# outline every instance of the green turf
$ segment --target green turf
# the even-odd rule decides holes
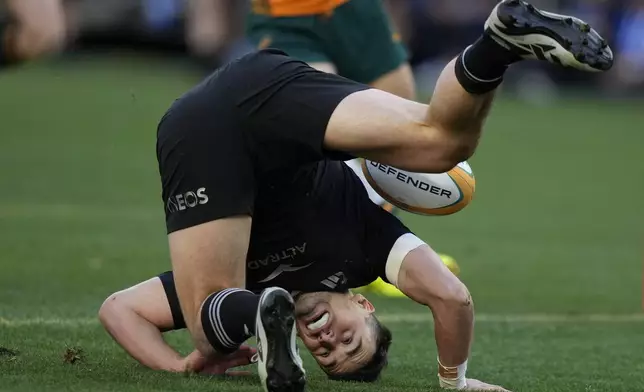
[[[0,167],[0,346],[20,351],[17,356],[0,354],[0,390],[31,391],[162,391],[259,391],[255,379],[223,381],[156,373],[142,369],[112,342],[93,319],[103,299],[110,293],[169,268],[155,151],[155,124],[167,106],[195,80],[169,64],[88,59],[71,64],[36,66],[0,74]],[[465,211],[450,217],[431,218],[403,215],[408,225],[439,250],[457,257],[481,318],[478,324],[469,375],[504,384],[514,391],[644,391],[642,356],[644,318],[626,316],[613,320],[575,318],[548,322],[533,315],[635,314],[640,311],[644,166],[642,162],[644,141],[642,102],[620,103],[591,100],[557,101],[546,107],[531,107],[505,100],[497,103],[477,154],[471,161],[478,181],[476,199]],[[406,300],[375,300],[378,310],[389,318],[394,337],[390,368],[378,386],[329,383],[307,357],[311,392],[333,387],[337,392],[372,391],[433,391],[436,384],[435,351],[430,322],[412,319],[427,311]],[[81,359],[73,365],[62,362],[67,347],[83,348]],[[176,333],[169,337],[185,351],[190,349],[185,333]],[[504,321],[499,315],[532,315]]]

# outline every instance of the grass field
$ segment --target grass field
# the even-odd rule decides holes
[[[169,268],[155,152],[155,125],[166,107],[195,80],[169,64],[85,59],[73,63],[31,67],[0,75],[0,347],[19,351],[16,356],[0,352],[0,391],[259,391],[255,378],[226,381],[156,373],[143,369],[123,353],[100,328],[94,315],[106,295]],[[436,249],[455,255],[474,297],[478,318],[469,375],[519,391],[541,392],[598,391],[644,391],[644,314],[640,314],[644,161],[644,115],[641,102],[620,103],[578,99],[536,108],[509,101],[498,102],[477,154],[471,161],[478,179],[476,200],[465,211],[450,217],[432,218],[404,215],[404,220]],[[436,355],[429,312],[405,300],[378,300],[374,302],[395,335],[389,369],[377,386],[330,383],[306,355],[311,391],[436,391]],[[82,349],[80,359],[71,365],[62,359],[67,349]],[[185,332],[168,337],[185,351],[190,349]]]

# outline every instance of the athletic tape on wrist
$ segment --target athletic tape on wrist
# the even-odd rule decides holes
[[[437,358],[439,370],[438,375],[440,387],[447,389],[462,389],[467,386],[466,379],[467,363],[468,363],[467,359],[463,364],[453,367],[447,367],[442,365],[439,358]]]

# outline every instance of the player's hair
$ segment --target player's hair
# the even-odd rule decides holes
[[[376,317],[372,314],[368,322],[370,326],[374,331],[376,338],[376,350],[371,360],[362,367],[350,373],[337,373],[335,374],[327,373],[328,378],[332,380],[339,381],[370,382],[375,382],[379,377],[382,371],[386,366],[388,362],[388,352],[392,339],[392,333],[386,326],[382,325]]]

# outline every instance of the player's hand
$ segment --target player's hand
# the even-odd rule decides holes
[[[184,368],[186,372],[213,375],[218,375],[241,376],[249,375],[250,371],[231,371],[232,368],[248,365],[253,363],[253,357],[256,353],[256,349],[246,345],[242,345],[236,352],[228,355],[215,355],[207,357],[197,350],[194,351],[184,359]]]
[[[510,392],[510,391],[500,386],[485,383],[475,379],[467,379],[467,387],[461,390],[472,391],[489,391],[506,392]]]

